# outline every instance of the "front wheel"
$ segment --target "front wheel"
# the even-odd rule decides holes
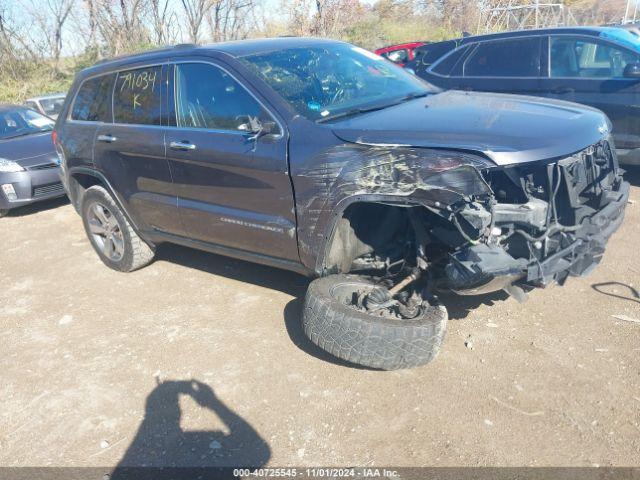
[[[424,301],[415,316],[409,319],[367,311],[354,305],[354,298],[375,289],[375,285],[365,278],[352,275],[332,275],[312,281],[306,295],[302,321],[305,333],[312,342],[332,355],[356,364],[386,370],[409,368],[426,364],[436,357],[444,338],[448,316],[446,309],[441,305],[432,305]]]
[[[107,191],[102,186],[93,186],[84,193],[82,200],[81,213],[86,233],[93,247],[105,265],[117,271],[128,272],[144,267],[152,261],[155,253],[153,247],[143,241],[133,229],[121,210]]]

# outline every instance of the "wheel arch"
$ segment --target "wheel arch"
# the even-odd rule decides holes
[[[68,193],[71,201],[76,211],[80,212],[80,209],[84,192],[93,186],[101,186],[110,194],[114,201],[121,210],[135,231],[139,234],[139,229],[132,217],[125,207],[121,197],[117,193],[103,174],[96,170],[84,167],[75,167],[69,170],[68,175],[69,180],[68,185]]]
[[[414,208],[423,209],[431,212],[426,203],[410,197],[395,195],[364,194],[347,198],[336,206],[332,215],[317,258],[315,270],[318,277],[337,272],[347,273],[345,269],[350,260],[361,248],[360,242],[366,243],[370,235],[382,234],[381,241],[392,236],[396,231],[384,231],[384,227],[403,228],[409,228],[414,236],[416,233],[414,227],[388,217],[393,213]],[[369,217],[373,213],[378,215],[374,218]],[[369,228],[373,226],[373,231]],[[354,234],[356,238],[354,243]]]

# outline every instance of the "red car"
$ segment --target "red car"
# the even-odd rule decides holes
[[[410,43],[404,43],[385,47],[375,50],[375,53],[386,58],[391,61],[403,67],[408,62],[414,59],[414,50],[419,47],[429,42],[412,42]]]

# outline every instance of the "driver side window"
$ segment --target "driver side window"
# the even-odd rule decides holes
[[[550,45],[550,77],[559,77],[600,78],[622,78],[627,64],[638,62],[638,56],[610,44],[588,39],[565,37],[552,37]]]
[[[223,70],[210,64],[202,63],[184,63],[175,65],[174,75],[175,89],[175,109],[176,123],[177,127],[238,131],[240,126],[247,123],[248,116],[264,119],[266,115],[257,100],[242,86],[232,77]]]

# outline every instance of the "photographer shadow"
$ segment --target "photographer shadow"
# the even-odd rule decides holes
[[[214,393],[210,386],[195,380],[190,381],[166,381],[159,383],[147,397],[144,418],[134,439],[110,477],[118,480],[134,478],[162,478],[161,471],[170,471],[187,474],[189,470],[216,471],[212,467],[228,467],[239,466],[256,467],[265,466],[271,455],[271,450],[266,442],[251,425],[225,405]],[[189,396],[201,407],[214,413],[222,421],[229,433],[219,430],[184,431],[180,425],[182,414],[180,403],[180,396]]]

